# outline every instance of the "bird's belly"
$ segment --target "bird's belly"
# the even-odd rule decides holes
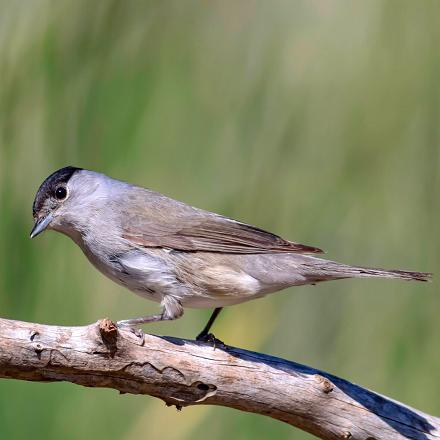
[[[84,245],[81,247],[84,253],[93,266],[97,269],[104,275],[116,283],[126,288],[136,294],[147,299],[159,302],[163,301],[163,296],[167,294],[171,294],[182,291],[173,273],[165,262],[156,257],[144,252],[137,251],[120,252],[119,254],[102,252],[98,253],[93,251],[94,247]]]
[[[193,257],[190,265],[186,265],[184,272],[180,264],[178,271],[179,277],[187,283],[188,289],[187,293],[181,300],[183,306],[194,308],[206,308],[227,306],[241,303],[261,296],[261,287],[259,281],[245,272],[237,268],[222,264],[202,264]]]
[[[142,250],[134,249],[116,254],[95,254],[88,245],[82,249],[90,261],[100,272],[115,282],[140,296],[160,303],[166,295],[173,295],[184,307],[197,308],[205,308],[220,307],[238,304],[253,299],[264,296],[268,292],[263,291],[261,282],[239,266],[228,260],[207,259],[205,255],[199,254],[197,258],[194,254],[168,253],[164,250],[156,249]]]

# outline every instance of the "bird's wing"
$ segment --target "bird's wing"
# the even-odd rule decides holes
[[[321,249],[289,241],[269,232],[216,214],[198,209],[172,199],[155,192],[138,188],[136,193],[132,193],[130,206],[134,208],[124,212],[122,224],[122,234],[123,238],[138,246],[149,247],[161,247],[184,251],[202,251],[223,253],[246,254],[291,252],[298,253],[323,253]]]

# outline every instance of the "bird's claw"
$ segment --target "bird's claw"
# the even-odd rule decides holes
[[[214,349],[219,348],[225,349],[226,348],[226,344],[222,341],[216,338],[214,334],[211,333],[203,334],[204,333],[200,334],[196,337],[196,341],[201,342],[203,342],[212,345]]]
[[[132,333],[137,337],[143,341],[144,339],[145,334],[143,330],[140,328],[133,327],[124,323],[120,321],[118,321],[117,324],[117,326],[119,329],[126,330]]]

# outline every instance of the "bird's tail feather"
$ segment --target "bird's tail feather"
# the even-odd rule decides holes
[[[391,269],[391,270],[378,269],[374,268],[354,267],[350,267],[349,273],[351,277],[357,277],[361,278],[372,277],[387,278],[409,280],[425,281],[429,281],[432,277],[432,273],[410,271],[398,270]]]
[[[309,275],[317,275],[316,281],[346,278],[385,278],[424,281],[430,281],[433,273],[398,270],[388,270],[377,268],[371,268],[351,266],[331,261],[318,259],[315,258],[313,263],[311,265]]]

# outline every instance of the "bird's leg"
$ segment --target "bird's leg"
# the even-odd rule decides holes
[[[222,307],[217,307],[219,308],[215,308],[207,323],[203,329],[196,338],[197,341],[200,341],[213,343],[214,347],[217,345],[224,345],[223,342],[215,338],[214,334],[209,333],[211,327],[222,309]]]
[[[117,325],[121,327],[135,327],[138,325],[155,322],[166,320],[178,319],[173,317],[169,317],[165,315],[165,311],[160,314],[153,315],[135,318],[133,318],[125,320],[121,320],[117,322]]]
[[[144,336],[144,331],[136,326],[143,324],[168,320],[176,319],[176,318],[165,316],[164,312],[159,314],[141,317],[124,320],[117,321],[117,326],[120,328],[125,328],[129,330],[138,337],[143,340]]]
[[[118,321],[117,326],[121,328],[128,328],[139,337],[143,337],[143,332],[141,329],[137,329],[138,325],[155,322],[173,320],[180,318],[183,314],[184,311],[182,306],[178,300],[170,296],[166,296],[162,301],[163,310],[161,314],[147,316]]]

